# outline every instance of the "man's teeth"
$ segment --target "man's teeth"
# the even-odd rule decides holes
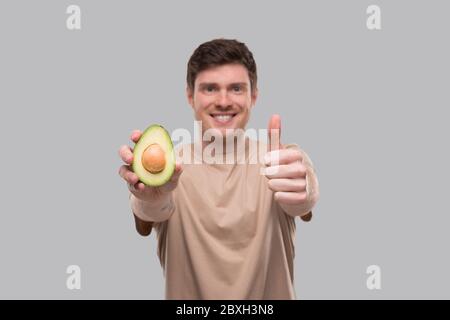
[[[214,118],[220,122],[228,122],[232,117],[232,115],[215,115]]]

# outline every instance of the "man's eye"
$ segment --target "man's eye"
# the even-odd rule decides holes
[[[239,86],[234,86],[233,89],[233,91],[238,92],[240,92],[242,88]]]
[[[216,89],[212,86],[207,86],[209,87],[205,87],[205,89],[207,92],[211,92],[215,90]]]

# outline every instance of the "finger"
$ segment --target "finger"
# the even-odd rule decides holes
[[[275,114],[276,115],[272,115],[269,121],[268,128],[268,151],[277,150],[281,149],[281,144],[280,140],[281,134],[281,119],[279,115]]]
[[[133,130],[131,134],[131,140],[135,143],[137,143],[140,138],[142,135],[142,131],[138,130]]]
[[[146,187],[144,183],[140,182],[139,182],[135,184],[134,187],[136,190],[140,192],[145,190]]]
[[[126,165],[122,165],[119,169],[119,175],[128,183],[132,185],[136,184],[139,180],[138,176],[128,168],[130,167]]]
[[[125,145],[122,145],[119,150],[119,154],[122,160],[123,161],[127,164],[132,164],[133,160],[133,154],[129,146]]]
[[[306,167],[302,164],[299,162],[298,162],[286,165],[270,166],[265,168],[264,171],[265,176],[270,179],[277,178],[298,178],[305,177],[306,175]]]
[[[274,195],[274,199],[280,203],[286,204],[289,205],[298,205],[302,204],[306,201],[307,197],[307,193],[305,192],[298,193],[296,192],[275,192]]]
[[[270,179],[268,182],[269,188],[273,191],[278,192],[276,191],[287,192],[301,192],[306,191],[306,179],[302,178],[292,179],[282,178],[280,179]]]
[[[277,150],[271,151],[265,154],[264,158],[264,162],[266,166],[273,165],[287,164],[292,163],[296,161],[298,161],[302,162],[303,158],[301,152],[295,149],[285,149],[281,150]]]
[[[178,181],[179,178],[183,171],[182,166],[180,162],[176,162],[174,174],[172,176],[170,180],[170,182],[174,182]]]
[[[139,182],[135,184],[127,184],[128,186],[129,191],[133,193],[136,196],[141,196],[143,192],[144,192],[147,187],[141,182]]]
[[[140,193],[138,192],[144,191],[145,187],[145,184],[144,184],[138,180],[137,182],[133,184],[134,180],[135,182],[134,178],[129,182],[127,183],[129,190],[134,192],[136,193]],[[133,171],[132,173],[134,174]]]

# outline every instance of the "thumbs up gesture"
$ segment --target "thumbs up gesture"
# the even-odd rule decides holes
[[[307,177],[314,174],[313,170],[309,170],[308,166],[304,162],[304,158],[302,152],[297,149],[291,149],[285,148],[281,142],[281,120],[279,115],[272,115],[268,127],[268,151],[263,159],[266,166],[264,173],[269,180],[268,183],[269,188],[274,192],[274,200],[278,202],[284,211],[290,215],[295,216],[300,216],[304,221],[309,221],[312,215],[311,210],[318,198],[310,194],[307,181],[317,181],[315,177]]]

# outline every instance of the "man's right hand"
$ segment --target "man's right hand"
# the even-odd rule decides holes
[[[174,173],[170,180],[164,185],[157,187],[146,186],[144,183],[140,182],[138,177],[132,170],[131,165],[133,162],[133,150],[127,145],[122,145],[119,150],[119,154],[122,160],[125,164],[120,167],[119,171],[119,175],[127,182],[128,188],[133,195],[138,199],[144,201],[154,204],[157,204],[166,200],[170,196],[170,192],[176,188],[180,176],[182,172],[181,164],[177,162]],[[138,130],[134,130],[131,135],[131,139],[133,143],[137,143],[143,133]]]

